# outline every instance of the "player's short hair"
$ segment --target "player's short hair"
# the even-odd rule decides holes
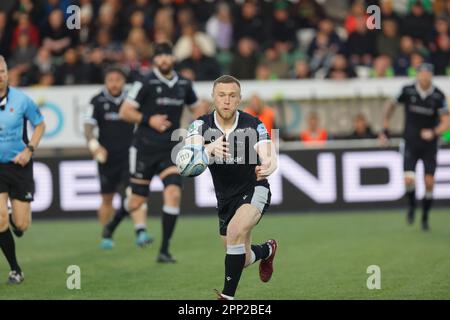
[[[5,62],[6,64],[6,60],[3,55],[0,55],[0,62]]]
[[[107,68],[104,73],[104,77],[105,79],[107,75],[115,72],[121,74],[126,80],[127,78],[127,73],[119,66],[111,66]]]
[[[240,90],[241,88],[241,87],[240,83],[238,79],[230,75],[223,75],[221,76],[215,80],[213,86],[213,91],[217,84],[222,83],[236,83],[238,86]]]
[[[157,43],[154,48],[154,57],[158,56],[159,55],[173,55],[172,49],[172,45],[168,42],[164,42],[160,43]]]

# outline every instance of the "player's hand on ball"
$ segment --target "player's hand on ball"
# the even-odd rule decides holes
[[[100,146],[93,152],[93,156],[94,160],[95,160],[100,163],[104,163],[107,161],[108,153],[106,149],[102,146]]]
[[[423,140],[430,141],[434,139],[435,138],[435,134],[433,130],[431,129],[422,129],[421,132],[421,137]]]
[[[209,155],[212,156],[226,158],[232,156],[229,152],[229,143],[225,141],[223,136],[221,136],[215,141],[205,146],[205,148]]]
[[[32,155],[31,151],[27,148],[20,152],[22,153],[17,154],[13,161],[16,164],[18,164],[23,167],[28,164],[28,163],[30,160]]]
[[[166,115],[165,115],[158,114],[151,117],[150,116],[149,123],[150,127],[161,133],[167,130],[172,124],[168,119],[167,121],[168,116]]]

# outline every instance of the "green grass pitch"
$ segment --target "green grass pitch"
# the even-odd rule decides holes
[[[431,233],[421,233],[417,220],[415,226],[406,226],[403,211],[371,211],[367,212],[285,215],[268,213],[253,232],[254,242],[260,242],[270,237],[278,239],[279,249],[274,265],[275,270],[272,280],[266,284],[259,281],[257,264],[245,269],[237,293],[237,299],[450,299],[450,225],[449,212],[441,209],[431,212]],[[99,225],[93,220],[36,221],[22,239],[17,240],[19,260],[25,272],[26,281],[18,287],[5,285],[8,269],[5,259],[0,257],[0,299],[214,299],[213,288],[222,288],[224,252],[217,234],[217,217],[180,217],[172,244],[172,252],[180,262],[172,265],[160,265],[155,262],[160,236],[160,219],[150,218],[149,231],[157,237],[153,246],[143,249],[135,247],[131,221],[127,220],[120,226],[115,238],[117,247],[110,251],[102,251],[99,247]],[[69,265],[78,265],[81,269],[81,290],[70,290],[66,288],[66,270]],[[381,269],[381,290],[367,290],[366,282],[369,276],[366,272],[368,265],[378,265]]]

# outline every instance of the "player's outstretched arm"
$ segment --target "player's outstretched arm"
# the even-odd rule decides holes
[[[257,166],[255,170],[257,176],[257,180],[261,180],[266,178],[270,175],[277,169],[278,165],[278,158],[276,150],[274,143],[270,140],[266,140],[261,142],[256,145],[256,151],[258,155],[261,160],[261,165]]]

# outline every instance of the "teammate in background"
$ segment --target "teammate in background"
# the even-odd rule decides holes
[[[275,113],[271,107],[265,104],[263,100],[255,93],[251,97],[248,105],[244,110],[244,112],[248,113],[253,116],[258,118],[265,126],[269,133],[269,136],[272,137],[272,131],[275,127]]]
[[[258,119],[246,113],[237,111],[241,98],[241,89],[239,81],[232,76],[224,75],[215,80],[213,88],[213,99],[215,111],[201,117],[192,123],[189,129],[185,145],[205,145],[208,155],[215,160],[209,166],[212,176],[218,204],[219,230],[226,250],[225,263],[225,275],[223,292],[217,292],[219,300],[233,300],[243,269],[261,259],[259,270],[260,278],[263,282],[269,281],[273,272],[273,261],[277,247],[276,240],[269,240],[260,245],[251,245],[251,232],[267,209],[270,204],[271,193],[267,177],[277,169],[277,157],[275,148],[263,123]]]
[[[425,170],[425,186],[426,190],[422,205],[422,230],[426,231],[429,230],[428,218],[430,209],[432,205],[434,179],[434,175],[437,163],[438,139],[449,127],[449,112],[445,96],[442,91],[435,87],[432,82],[433,72],[433,65],[424,63],[417,68],[416,82],[414,84],[405,86],[395,101],[390,101],[386,104],[386,108],[383,123],[384,129],[379,138],[382,145],[386,145],[389,134],[389,121],[398,102],[405,106],[405,125],[403,137],[405,141],[401,147],[404,159],[404,172],[406,193],[408,201],[407,222],[411,225],[414,221],[414,214],[416,206],[415,185],[415,170],[417,162],[420,158],[423,162]]]
[[[100,181],[102,199],[102,203],[98,211],[99,221],[103,227],[110,221],[114,212],[113,203],[114,193],[119,192],[125,199],[125,187],[127,186],[129,178],[129,169],[128,152],[132,141],[134,126],[120,119],[119,114],[119,109],[126,96],[125,88],[126,77],[125,73],[120,68],[112,67],[105,72],[104,87],[101,92],[92,98],[84,126],[84,132],[88,145],[90,151],[93,157],[98,163],[98,170]],[[113,247],[112,236],[108,229],[103,231],[101,247],[105,249],[109,249]],[[111,223],[111,229],[120,222],[127,213],[122,207]],[[97,126],[98,130],[98,141],[94,134],[94,131]]]
[[[172,236],[180,210],[181,190],[182,179],[171,159],[171,150],[178,142],[170,140],[173,131],[179,128],[183,107],[188,105],[196,118],[201,115],[201,108],[197,108],[197,97],[193,89],[191,81],[177,74],[173,69],[175,58],[172,52],[172,47],[167,43],[160,43],[155,46],[154,65],[156,66],[150,74],[140,82],[135,82],[120,110],[121,117],[125,120],[138,125],[130,152],[130,170],[131,176],[130,183],[132,191],[128,204],[128,209],[134,221],[138,245],[145,245],[149,238],[146,228],[146,212],[137,210],[146,203],[149,192],[149,185],[153,176],[157,173],[164,184],[163,199],[164,205],[162,209],[162,242],[157,260],[163,263],[176,261],[169,252],[169,242]]]
[[[8,69],[4,58],[0,54],[0,247],[10,266],[11,270],[8,277],[8,284],[18,284],[24,281],[24,275],[16,257],[15,242],[9,227],[11,225],[13,231],[18,237],[22,236],[24,231],[29,227],[31,220],[31,209],[30,202],[33,201],[34,188],[32,155],[39,143],[45,131],[44,119],[35,103],[26,95],[17,89],[8,86]],[[27,126],[28,120],[34,128],[34,132],[28,141]],[[11,221],[9,218],[7,203],[9,198],[12,205]]]

